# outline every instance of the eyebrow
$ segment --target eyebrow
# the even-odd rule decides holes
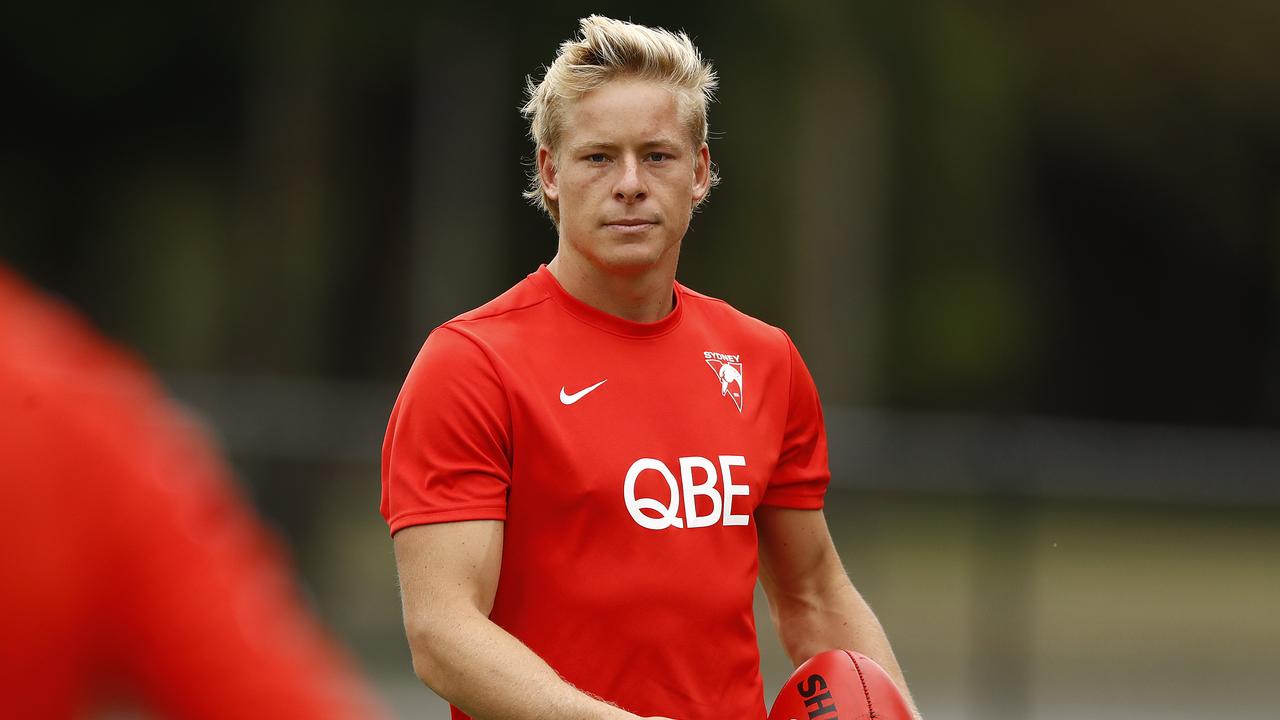
[[[576,144],[569,149],[572,154],[578,154],[590,150],[617,150],[620,146],[616,143],[601,140],[597,141],[594,140]],[[677,148],[681,146],[676,140],[664,137],[660,137],[644,142],[640,147],[647,148],[659,147],[666,148]]]

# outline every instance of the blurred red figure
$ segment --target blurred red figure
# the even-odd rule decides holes
[[[137,360],[108,343],[72,312],[45,298],[0,265],[0,545],[5,552],[0,593],[0,681],[6,717],[56,720],[91,716],[103,707],[142,707],[152,716],[173,718],[364,718],[384,715],[363,683],[298,600],[286,561],[228,479],[228,472],[196,425],[170,401]]]

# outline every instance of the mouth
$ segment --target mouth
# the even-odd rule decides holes
[[[653,220],[641,218],[624,218],[610,221],[605,223],[604,227],[617,232],[626,233],[642,233],[656,226],[657,222]]]

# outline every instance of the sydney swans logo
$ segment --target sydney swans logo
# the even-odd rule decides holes
[[[743,403],[742,395],[743,389],[743,368],[740,356],[706,351],[704,355],[704,359],[720,381],[721,395],[730,398],[741,414]]]

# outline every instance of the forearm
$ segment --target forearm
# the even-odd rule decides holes
[[[851,584],[845,580],[808,597],[793,597],[781,599],[776,610],[776,620],[781,641],[791,659],[797,664],[822,651],[834,648],[854,650],[874,659],[888,670],[895,680],[904,685],[899,667],[880,623],[866,602]]]
[[[774,613],[780,639],[789,656],[797,665],[821,651],[837,648],[855,651],[872,658],[886,670],[902,691],[915,715],[919,716],[908,689],[904,676],[881,624],[870,607],[842,573],[809,594],[779,598]]]
[[[415,671],[424,682],[442,697],[478,720],[634,720],[637,716],[582,692],[565,681],[544,661],[521,642],[474,609],[463,609],[421,624],[409,631]]]

